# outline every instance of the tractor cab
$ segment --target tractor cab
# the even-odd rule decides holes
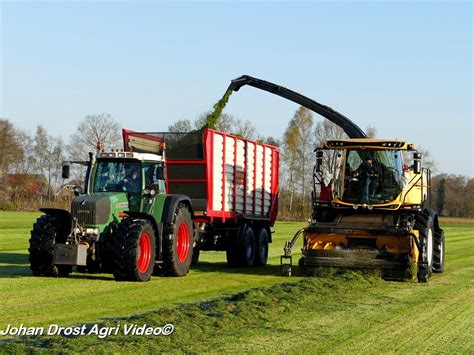
[[[161,193],[165,193],[164,164],[162,157],[158,155],[152,154],[121,152],[101,152],[94,166],[91,171],[91,177],[89,181],[89,191],[93,194],[116,193],[126,193],[130,211],[140,211],[143,207],[141,205],[142,195],[155,195]]]

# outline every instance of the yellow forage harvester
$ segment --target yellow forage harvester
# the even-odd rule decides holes
[[[316,164],[313,171],[312,216],[309,225],[297,233],[291,242],[287,242],[282,259],[282,275],[291,276],[291,249],[299,236],[303,234],[303,249],[299,265],[305,273],[314,268],[328,267],[382,270],[384,278],[409,279],[416,279],[420,282],[427,282],[433,272],[444,272],[444,232],[439,226],[437,213],[430,207],[430,184],[431,178],[429,169],[421,167],[421,154],[415,150],[414,145],[402,141],[358,138],[325,141],[316,151]],[[413,154],[410,165],[403,161],[409,154]]]

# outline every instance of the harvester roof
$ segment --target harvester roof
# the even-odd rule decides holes
[[[414,150],[414,145],[403,141],[393,140],[376,139],[364,138],[357,138],[353,139],[349,139],[329,140],[324,142],[322,146],[323,149],[359,149],[396,150]]]

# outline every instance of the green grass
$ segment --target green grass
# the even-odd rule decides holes
[[[74,274],[68,279],[32,278],[27,263],[28,234],[37,213],[0,212],[0,292],[2,299],[0,306],[0,330],[6,329],[6,325],[46,326],[50,324],[73,325],[98,322],[103,325],[131,324],[157,326],[172,323],[176,330],[170,337],[133,337],[121,335],[101,340],[93,336],[14,339],[14,343],[4,342],[4,349],[13,352],[26,350],[24,343],[36,348],[78,352],[89,350],[103,352],[142,351],[217,351],[314,352],[318,351],[365,352],[474,352],[474,290],[473,285],[474,257],[473,224],[443,224],[446,235],[446,272],[432,277],[428,284],[383,281],[375,276],[347,271],[329,277],[313,278],[283,278],[279,276],[279,258],[284,244],[304,223],[277,223],[268,267],[239,270],[226,269],[224,253],[207,252],[202,254],[200,265],[183,278],[154,278],[148,283],[117,283],[108,275],[90,275]]]

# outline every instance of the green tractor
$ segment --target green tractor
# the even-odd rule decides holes
[[[175,276],[184,276],[188,271],[193,257],[194,235],[193,212],[190,198],[184,195],[166,194],[165,183],[164,150],[160,148],[160,154],[154,154],[123,151],[100,152],[96,155],[90,153],[88,162],[64,162],[63,167],[63,178],[68,178],[71,163],[79,163],[87,166],[84,188],[77,187],[73,190],[76,195],[71,204],[71,212],[61,209],[45,208],[40,210],[45,214],[38,218],[32,229],[29,250],[29,258],[33,275],[40,276],[64,277],[69,275],[75,266],[79,272],[112,272],[116,281],[148,281],[152,275]]]

